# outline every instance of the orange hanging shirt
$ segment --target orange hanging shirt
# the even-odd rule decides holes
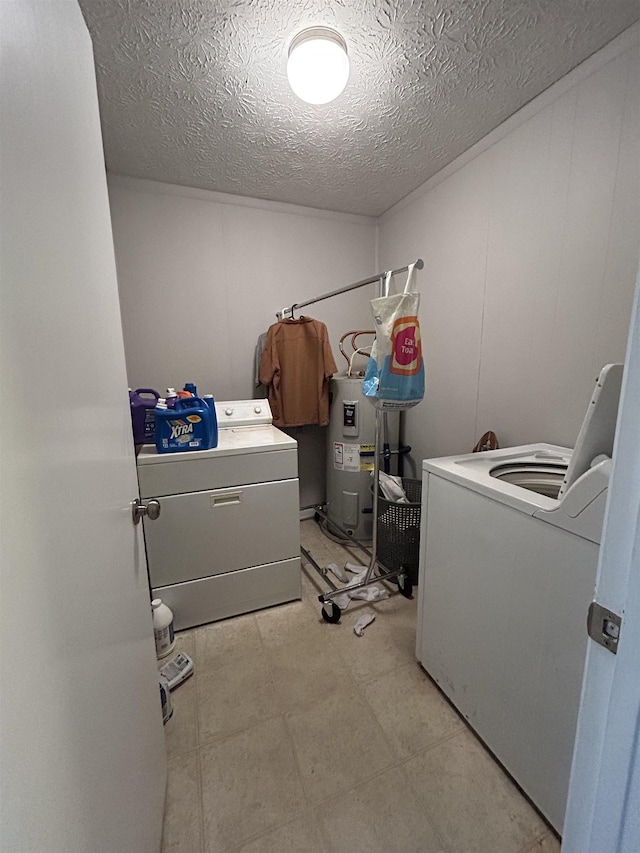
[[[322,322],[306,317],[295,319],[286,319],[274,324],[268,329],[265,347],[261,358],[259,376],[261,382],[268,387],[268,396],[273,415],[273,424],[280,427],[290,427],[314,424],[325,426],[329,423],[329,402],[328,379],[338,371],[331,350],[326,326]]]

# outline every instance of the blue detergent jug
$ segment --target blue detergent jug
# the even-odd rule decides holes
[[[159,453],[192,451],[208,449],[217,446],[217,421],[205,401],[198,397],[178,398],[173,410],[156,409],[155,447]]]

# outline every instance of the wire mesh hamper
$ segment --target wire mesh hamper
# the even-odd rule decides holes
[[[410,503],[399,503],[387,500],[379,491],[378,498],[377,533],[378,541],[378,560],[388,571],[405,570],[412,585],[417,585],[418,579],[421,502],[421,480],[402,478],[402,484]]]

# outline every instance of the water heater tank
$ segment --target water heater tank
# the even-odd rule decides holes
[[[372,538],[372,473],[374,466],[375,432],[375,408],[362,394],[362,377],[334,376],[330,381],[331,406],[328,430],[326,508],[327,516],[359,540],[366,541]],[[397,452],[399,439],[399,413],[387,414],[387,432],[390,449]]]

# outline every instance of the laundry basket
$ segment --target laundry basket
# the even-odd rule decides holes
[[[402,478],[402,484],[410,503],[399,503],[387,500],[379,490],[378,497],[377,524],[377,558],[384,568],[390,572],[404,568],[412,585],[417,585],[418,579],[421,502],[421,480]]]

